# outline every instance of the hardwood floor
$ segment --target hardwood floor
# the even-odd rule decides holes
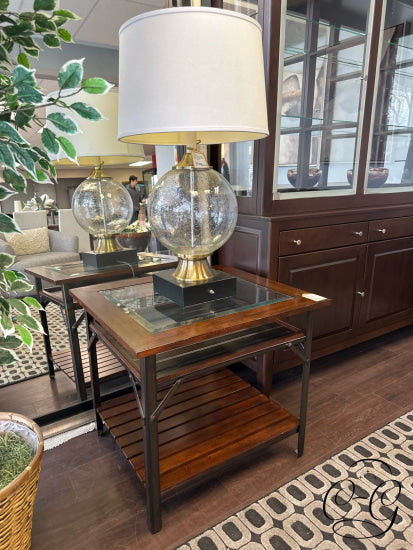
[[[413,327],[407,327],[393,333],[313,362],[311,378],[306,446],[303,458],[295,458],[296,436],[275,444],[254,460],[233,470],[229,470],[194,489],[185,491],[163,503],[163,530],[152,536],[147,529],[144,493],[131,467],[109,435],[100,438],[94,433],[89,433],[45,453],[35,506],[33,525],[32,550],[130,550],[135,549],[166,550],[171,549],[233,513],[385,424],[411,409],[413,401]],[[272,398],[294,414],[298,414],[300,379],[298,367],[274,377]]]

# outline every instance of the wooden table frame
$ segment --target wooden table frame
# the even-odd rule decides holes
[[[112,432],[110,421],[106,414],[112,405],[101,401],[97,366],[96,345],[99,339],[120,360],[129,373],[142,422],[142,434],[144,466],[134,467],[146,488],[148,527],[153,534],[161,529],[161,493],[169,494],[186,484],[207,476],[223,465],[273,442],[298,432],[298,444],[297,455],[301,456],[304,449],[312,334],[312,314],[314,310],[329,304],[329,300],[318,296],[311,295],[299,290],[230,268],[219,268],[247,280],[289,295],[291,299],[254,308],[154,334],[147,331],[138,323],[101,295],[98,291],[147,282],[151,279],[98,285],[90,289],[75,288],[71,293],[87,312],[87,322],[89,334],[89,356],[92,380],[92,389],[98,433],[102,434],[104,422]],[[227,366],[242,360],[279,349],[288,346],[302,359],[303,367],[299,418],[295,418],[277,404],[260,394],[261,398],[277,418],[269,436],[263,429],[261,439],[254,434],[242,440],[221,459],[220,456],[194,475],[186,472],[186,468],[176,468],[181,477],[177,481],[162,479],[161,465],[164,458],[160,459],[159,432],[159,416],[168,406],[183,384],[196,382],[202,376],[223,371]],[[285,322],[283,318],[305,312],[306,322],[305,330],[299,330]],[[224,370],[223,376],[236,376]]]
[[[75,383],[79,399],[83,401],[87,399],[87,393],[81,356],[78,332],[78,327],[84,318],[84,314],[76,321],[75,310],[78,308],[70,293],[71,289],[108,281],[138,277],[152,271],[171,268],[177,265],[176,257],[159,254],[140,253],[141,256],[161,258],[164,263],[148,261],[147,263],[126,265],[122,267],[109,268],[95,272],[86,272],[71,276],[53,268],[56,266],[39,266],[25,269],[26,273],[34,277],[35,281],[36,296],[44,309],[39,311],[42,327],[44,332],[43,336],[50,378],[54,380],[55,372],[49,333],[46,308],[47,304],[51,302],[57,304],[64,312],[64,317],[68,333]],[[53,288],[43,289],[43,282],[53,284]],[[84,265],[80,262],[71,262],[67,265]]]

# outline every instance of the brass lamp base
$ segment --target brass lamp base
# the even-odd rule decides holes
[[[182,256],[178,256],[179,260],[173,276],[177,281],[191,283],[195,283],[204,282],[214,278],[215,274],[211,268],[206,257],[197,258]]]
[[[116,251],[123,250],[123,248],[116,239],[116,235],[105,235],[102,237],[97,237],[97,240],[95,250],[96,253],[112,252]]]

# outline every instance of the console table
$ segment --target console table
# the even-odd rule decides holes
[[[53,356],[49,336],[46,309],[40,312],[41,323],[44,331],[44,341],[48,364],[50,377],[54,379],[54,359],[62,362],[62,370],[75,382],[79,398],[84,401],[87,396],[86,389],[85,374],[82,361],[82,351],[79,344],[78,327],[82,320],[83,316],[76,320],[75,309],[79,307],[73,300],[69,293],[70,289],[116,279],[132,278],[148,272],[170,268],[177,265],[177,257],[143,252],[137,253],[136,262],[132,263],[124,263],[114,266],[97,269],[90,266],[85,266],[81,261],[57,265],[32,267],[25,269],[26,273],[34,277],[37,297],[44,309],[50,301],[56,304],[64,310],[64,316],[69,336],[70,352],[59,353],[59,359]],[[119,366],[108,370],[113,374],[119,370]],[[47,283],[53,287],[44,289],[42,284]]]
[[[218,268],[237,277],[237,290],[235,296],[183,308],[154,293],[151,277],[96,285],[92,287],[72,289],[70,293],[86,312],[89,335],[89,359],[98,434],[107,426],[145,486],[149,529],[154,533],[161,529],[161,497],[207,476],[228,463],[239,460],[273,442],[298,432],[298,457],[303,453],[311,350],[311,328],[312,312],[329,304],[328,299],[231,268]],[[303,364],[300,414],[298,419],[227,368],[230,364],[288,346],[298,354]],[[119,359],[128,372],[134,392],[102,402],[100,395],[96,349],[99,340]],[[284,318],[301,313],[306,315],[306,329],[300,330],[288,323]]]

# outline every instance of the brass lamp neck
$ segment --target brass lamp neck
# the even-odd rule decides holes
[[[103,166],[103,162],[102,162],[97,166],[95,166],[92,172],[89,177],[99,179],[105,177],[109,177],[104,171],[102,167]]]

